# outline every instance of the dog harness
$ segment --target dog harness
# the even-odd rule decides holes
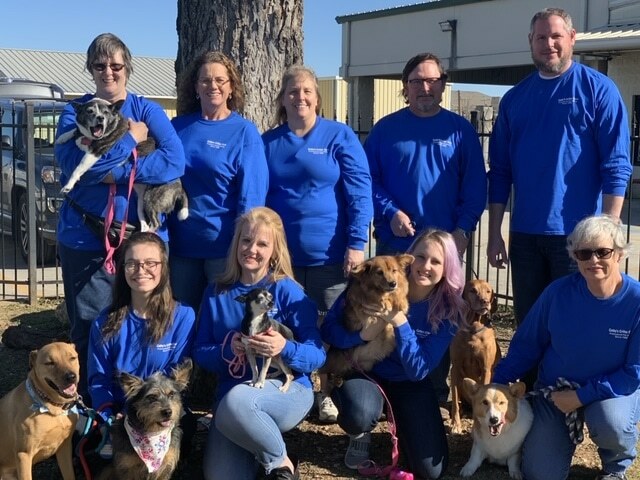
[[[153,473],[159,470],[163,463],[164,458],[169,450],[171,444],[173,425],[159,432],[152,434],[147,434],[136,430],[130,423],[128,415],[124,420],[124,426],[132,446],[140,458],[145,464],[149,473]]]
[[[55,416],[62,415],[69,415],[69,413],[78,413],[77,406],[75,400],[71,402],[62,404],[54,402],[45,394],[39,390],[34,386],[29,378],[27,378],[25,384],[27,392],[32,400],[31,409],[33,411],[41,413],[47,413]],[[48,407],[45,402],[49,403],[61,409],[60,413],[56,415]]]
[[[569,430],[569,434],[572,441],[575,445],[582,443],[584,439],[583,429],[584,427],[584,413],[583,408],[579,408],[566,414],[565,418],[565,422]],[[581,386],[578,383],[566,380],[564,377],[559,377],[556,381],[556,386],[548,386],[535,391],[529,392],[527,396],[536,396],[541,395],[546,399],[550,401],[552,392],[557,391],[575,390]]]

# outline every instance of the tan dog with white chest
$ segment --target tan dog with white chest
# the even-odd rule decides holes
[[[77,386],[79,378],[79,366],[77,353],[72,343],[54,342],[30,353],[30,370],[27,379],[0,400],[0,478],[16,478],[20,480],[31,480],[33,465],[50,457],[55,454],[64,480],[74,480],[75,476],[72,461],[72,446],[71,439],[79,415],[70,411],[75,404],[77,397]]]
[[[473,445],[469,460],[461,470],[460,475],[466,477],[473,475],[485,459],[500,465],[507,465],[510,477],[517,480],[522,480],[522,475],[520,468],[522,444],[533,422],[533,413],[530,405],[524,398],[526,386],[523,382],[517,382],[508,386],[494,383],[486,385],[480,385],[472,379],[465,378],[463,383],[466,394],[471,398],[473,414]]]
[[[463,292],[463,297],[469,308],[467,319],[467,327],[459,329],[450,344],[451,372],[451,386],[452,400],[451,411],[452,433],[462,433],[462,426],[460,416],[460,403],[463,399],[470,404],[470,399],[464,395],[462,384],[464,377],[471,378],[481,385],[490,384],[493,370],[502,356],[494,331],[490,321],[490,314],[496,310],[496,300],[493,289],[487,281],[474,279],[466,283]]]

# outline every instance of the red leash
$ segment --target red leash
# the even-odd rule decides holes
[[[226,334],[221,347],[221,356],[224,362],[228,364],[229,375],[233,378],[239,379],[244,377],[246,370],[246,363],[244,354],[239,355],[235,355],[230,361],[224,357],[224,346],[228,343],[230,334],[232,337],[236,332],[231,330]],[[237,373],[241,370],[241,373]]]
[[[115,213],[115,207],[116,183],[109,184],[109,194],[104,223],[104,243],[106,254],[104,265],[106,271],[110,274],[115,274],[115,265],[114,258],[115,252],[121,245],[124,239],[126,229],[128,214],[130,196],[132,191],[135,178],[137,159],[138,157],[137,150],[135,146],[132,152],[133,156],[133,165],[129,179],[127,199],[127,203],[123,220],[121,226],[117,245],[113,247],[110,242],[108,233],[114,219]],[[142,199],[137,200],[142,202]]]

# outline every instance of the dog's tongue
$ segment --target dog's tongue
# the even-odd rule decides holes
[[[94,126],[96,127],[91,127],[91,131],[92,135],[96,138],[98,138],[102,137],[103,133],[103,129],[102,126]]]
[[[71,385],[64,389],[63,392],[66,395],[70,397],[75,395],[77,390],[77,386],[75,384],[71,384]]]
[[[159,423],[163,426],[163,427],[168,428],[172,425],[172,421],[171,420],[167,420]]]
[[[497,436],[500,434],[503,424],[501,423],[497,425],[495,425],[489,426],[489,430],[491,435],[493,436]]]

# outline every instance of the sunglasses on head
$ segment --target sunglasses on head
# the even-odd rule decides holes
[[[103,63],[93,63],[92,66],[93,69],[99,72],[102,72],[106,70],[107,66],[114,72],[118,72],[122,70],[125,66],[124,64],[116,63],[109,63],[111,64]]]
[[[574,254],[577,260],[582,261],[587,261],[591,259],[594,254],[599,259],[609,259],[614,251],[614,248],[599,248],[594,250],[588,249],[584,249],[574,250]]]

